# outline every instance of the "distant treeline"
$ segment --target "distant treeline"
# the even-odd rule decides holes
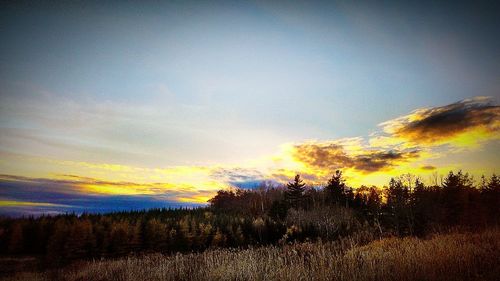
[[[352,235],[364,235],[368,237],[416,235],[420,236],[437,231],[446,231],[453,228],[476,229],[498,224],[500,220],[500,179],[495,175],[487,179],[483,177],[478,184],[467,173],[451,172],[444,178],[442,184],[425,186],[418,177],[408,174],[392,179],[387,188],[368,187],[364,186],[354,189],[348,187],[340,171],[336,171],[324,187],[311,187],[305,184],[299,176],[285,186],[279,187],[264,186],[253,190],[236,189],[232,190],[221,190],[209,201],[211,206],[194,209],[160,209],[102,214],[65,215],[19,218],[0,218],[0,253],[4,255],[30,255],[40,257],[46,265],[60,265],[79,259],[122,256],[132,253],[157,252],[166,253],[201,251],[213,247],[241,247],[317,239],[333,240]]]

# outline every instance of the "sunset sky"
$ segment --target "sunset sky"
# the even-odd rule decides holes
[[[500,172],[500,16],[493,2],[466,4],[443,4],[422,2],[412,5],[398,1],[391,5],[343,2],[215,1],[130,2],[124,3],[80,1],[62,4],[30,2],[0,3],[0,210],[0,214],[33,214],[67,212],[92,212],[163,207],[191,206],[205,202],[219,189],[231,186],[253,188],[265,180],[277,184],[289,181],[299,172],[310,185],[322,184],[337,169],[342,169],[352,187],[387,184],[391,177],[410,172],[429,182],[432,176],[462,169],[478,177]]]

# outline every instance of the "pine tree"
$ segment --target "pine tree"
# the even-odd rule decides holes
[[[445,213],[445,222],[450,225],[456,225],[462,222],[465,218],[465,214],[469,208],[469,194],[473,186],[473,179],[468,173],[464,174],[459,170],[455,175],[451,170],[443,183],[443,205]]]
[[[495,174],[493,174],[488,183],[487,188],[491,191],[495,192],[499,192],[500,190],[500,178]]]
[[[327,200],[328,202],[340,205],[340,204],[348,206],[348,191],[345,184],[345,179],[343,179],[341,170],[337,170],[330,180],[328,180],[328,184],[325,188]]]
[[[300,207],[304,198],[305,187],[305,183],[303,181],[300,177],[300,175],[296,175],[294,181],[287,184],[287,189],[285,192],[285,197],[290,206],[296,208]]]
[[[495,224],[499,224],[500,222],[500,178],[495,174],[493,174],[489,181],[485,183],[485,187],[481,191],[482,202],[483,207],[487,210],[485,213],[488,218],[490,223]]]
[[[431,219],[432,214],[429,213],[432,207],[428,199],[429,191],[418,177],[415,181],[415,186],[411,195],[411,207],[413,211],[414,220],[415,228],[415,234],[419,235],[423,234],[428,224]]]
[[[402,234],[406,225],[408,228],[409,207],[409,188],[402,183],[401,179],[397,179],[392,178],[389,184],[386,207],[387,207],[390,217],[390,222],[398,234]]]

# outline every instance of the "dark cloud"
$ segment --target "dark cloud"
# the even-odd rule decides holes
[[[419,157],[419,152],[420,151],[416,150],[405,152],[390,150],[392,151],[375,151],[360,155],[354,157],[353,168],[367,173],[374,172],[382,170],[387,170],[400,163],[406,162],[412,159],[415,159]]]
[[[346,168],[352,168],[364,173],[370,173],[390,169],[396,165],[419,157],[419,150],[405,151],[401,151],[391,150],[387,151],[375,150],[365,150],[359,151],[354,154],[348,153],[341,145],[335,144],[310,143],[295,145],[294,156],[297,160],[313,167],[332,170]]]
[[[427,171],[435,170],[436,168],[435,166],[429,165],[424,165],[426,166],[422,166],[421,169],[424,170],[429,170]]]
[[[462,133],[469,132],[478,129],[484,130],[488,134],[494,134],[499,132],[500,128],[500,106],[494,105],[490,99],[484,98],[474,98],[476,99],[466,100],[440,107],[419,110],[409,115],[384,123],[386,129],[395,136],[403,138],[416,143],[432,144],[433,143],[440,143],[456,136]]]
[[[0,201],[30,202],[39,203],[43,203],[46,205],[35,205],[3,206],[0,209],[0,214],[13,216],[47,214],[54,214],[71,212],[78,213],[99,213],[130,210],[142,210],[142,209],[171,207],[171,208],[199,206],[202,204],[178,202],[174,199],[178,196],[192,196],[199,193],[202,194],[207,191],[202,190],[190,191],[174,190],[156,194],[152,195],[115,195],[87,194],[78,185],[83,183],[104,184],[108,185],[113,183],[75,176],[70,180],[57,180],[6,175],[0,175]],[[115,183],[124,185],[129,183]]]
[[[100,180],[88,177],[83,177],[75,175],[59,175],[60,177],[64,177],[64,179],[33,178],[20,176],[6,175],[0,175],[0,181],[21,183],[37,192],[47,192],[68,193],[72,194],[77,193],[83,193],[87,194],[90,192],[86,189],[82,187],[86,185],[99,186],[130,187],[139,190],[149,191],[146,193],[155,192],[163,192],[165,186],[171,186],[167,183],[149,183],[119,182],[115,182]]]

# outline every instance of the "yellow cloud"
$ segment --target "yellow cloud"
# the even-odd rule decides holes
[[[400,151],[396,150],[383,150],[373,149],[369,147],[357,147],[356,149],[346,150],[343,146],[333,142],[307,142],[309,143],[297,144],[293,152],[293,156],[297,162],[301,162],[310,167],[321,169],[327,169],[331,171],[343,168],[351,168],[361,173],[373,173],[373,172],[390,170],[396,165],[417,159],[419,156],[419,150]]]

